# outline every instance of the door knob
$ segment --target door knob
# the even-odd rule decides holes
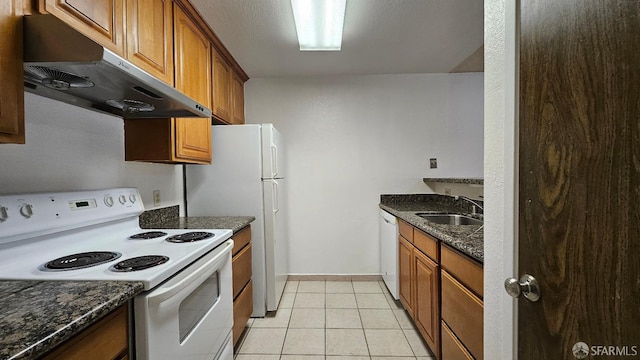
[[[516,298],[523,294],[525,298],[532,302],[536,302],[540,297],[540,289],[538,285],[537,280],[531,275],[526,274],[521,277],[519,281],[514,278],[509,278],[505,280],[504,285],[507,293],[514,298]]]

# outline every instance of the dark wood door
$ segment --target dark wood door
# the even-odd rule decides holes
[[[604,359],[621,359],[623,354],[640,353],[640,1],[562,0],[521,0],[519,163],[519,272],[533,275],[539,280],[542,297],[537,303],[521,298],[518,302],[518,359],[575,359],[573,348],[577,342],[585,342],[588,352],[601,351],[597,346],[617,346],[617,354],[596,357]]]

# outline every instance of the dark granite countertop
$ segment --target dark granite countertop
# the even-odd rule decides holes
[[[405,221],[425,232],[439,239],[444,243],[464,253],[481,262],[484,262],[483,245],[483,227],[476,225],[448,225],[429,222],[415,214],[419,212],[452,213],[470,215],[472,211],[471,204],[461,200],[456,200],[451,196],[432,194],[409,194],[407,195],[381,195],[380,208]],[[482,217],[481,213],[474,217]]]
[[[128,301],[143,290],[143,284],[139,282],[111,281],[0,281],[0,359],[33,359],[51,350]]]
[[[235,233],[242,229],[255,220],[255,217],[249,216],[238,216],[216,217],[206,217],[181,217],[152,224],[147,228],[166,229],[231,229]]]
[[[235,233],[242,229],[255,220],[254,216],[209,216],[179,217],[179,206],[178,205],[146,211],[140,216],[140,227],[150,229],[231,229]]]
[[[483,185],[483,178],[423,178],[423,182],[428,183],[451,183],[466,184],[470,184]]]

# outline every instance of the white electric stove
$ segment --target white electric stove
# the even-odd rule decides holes
[[[134,299],[136,359],[188,358],[197,359],[231,359],[232,295],[231,263],[232,231],[228,229],[191,229],[187,230],[141,229],[138,224],[138,217],[144,210],[138,191],[132,187],[91,191],[6,195],[0,196],[0,280],[108,280],[139,281],[144,283],[145,292]]]

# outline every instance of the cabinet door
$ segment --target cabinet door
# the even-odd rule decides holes
[[[211,45],[196,25],[178,6],[174,4],[174,33],[175,55],[175,87],[195,100],[210,108],[211,101]],[[175,122],[175,137],[176,145],[175,154],[178,160],[187,160],[211,162],[211,123],[209,118],[177,118]]]
[[[124,55],[123,0],[39,0],[39,8],[41,12],[47,12],[52,14],[100,44],[120,55]]]
[[[415,322],[420,332],[433,352],[439,357],[440,324],[439,301],[439,266],[433,261],[421,252],[416,249],[414,251],[414,269],[415,278],[414,282],[415,288],[414,317]]]
[[[213,77],[214,81],[213,88],[213,108],[212,110],[214,115],[224,121],[230,123],[231,121],[231,68],[215,49],[212,51],[213,67]]]
[[[231,120],[232,124],[245,124],[244,111],[244,83],[240,77],[234,72],[232,72],[231,83],[232,107],[232,116]]]
[[[0,143],[24,143],[24,93],[22,59],[22,25],[21,18],[22,0],[11,0],[0,2],[0,33],[2,37],[0,44],[0,81],[3,85],[0,89]]]
[[[399,238],[399,295],[401,302],[407,311],[413,316],[413,298],[414,300],[413,292],[414,290],[412,284],[414,275],[413,274],[413,268],[412,264],[413,260],[413,245],[406,240],[401,235]]]
[[[173,61],[173,47],[172,4],[171,0],[127,0],[127,17],[127,59],[156,77],[172,85],[174,84]]]
[[[129,351],[128,346],[128,313],[127,304],[121,306],[105,317],[81,332],[52,351],[39,359],[48,360],[74,360],[97,359],[126,359]]]

